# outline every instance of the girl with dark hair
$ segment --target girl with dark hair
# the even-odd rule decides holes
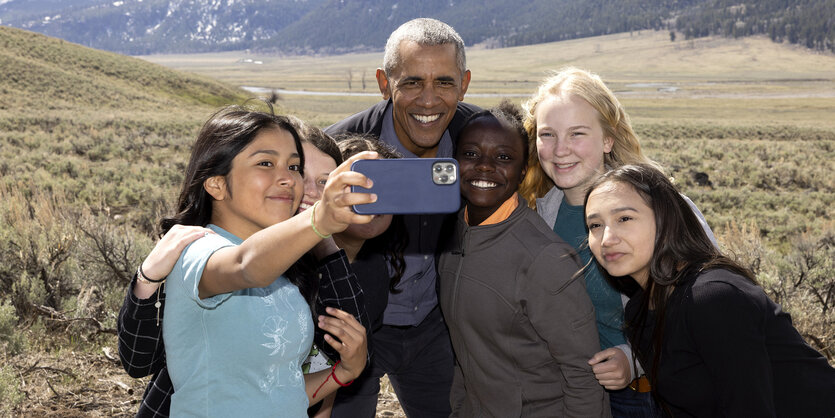
[[[452,416],[594,417],[611,416],[606,394],[595,378],[588,360],[599,348],[593,308],[582,278],[575,274],[580,268],[576,255],[569,245],[559,238],[516,192],[525,174],[527,139],[518,109],[504,101],[498,108],[474,114],[465,124],[459,137],[456,155],[460,168],[460,186],[465,205],[459,213],[450,246],[441,255],[439,265],[439,302],[450,333],[456,359],[451,395]]]
[[[370,217],[354,214],[349,206],[374,201],[373,195],[348,192],[350,185],[366,185],[369,181],[361,174],[348,171],[353,160],[375,157],[373,153],[359,155],[334,170],[319,202],[303,213],[296,214],[303,193],[304,154],[297,131],[286,117],[231,106],[216,113],[205,123],[194,146],[175,215],[160,222],[164,234],[175,225],[201,225],[213,231],[187,246],[167,278],[164,331],[167,366],[175,391],[171,399],[171,415],[265,416],[280,413],[291,416],[304,416],[307,407],[359,375],[366,363],[365,329],[352,315],[332,308],[318,318],[318,327],[329,333],[323,339],[341,355],[341,361],[330,370],[302,376],[301,363],[310,351],[314,328],[310,313],[317,282],[298,261],[313,247],[350,224],[370,222]]]
[[[653,395],[668,415],[710,417],[835,417],[835,371],[819,353],[807,345],[792,325],[790,316],[771,300],[756,283],[752,273],[718,251],[706,234],[688,203],[664,174],[650,165],[624,165],[595,180],[584,198],[589,247],[610,281],[635,281],[641,289],[626,306],[626,334],[649,375]]]

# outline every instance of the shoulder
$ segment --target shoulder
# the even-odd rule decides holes
[[[574,268],[579,265],[574,249],[554,232],[537,213],[525,205],[520,204],[520,220],[512,228],[513,233],[522,247],[531,255],[534,263],[544,263],[552,266],[556,264]]]
[[[471,104],[463,102],[459,102],[456,109],[456,113],[466,117],[483,110],[481,107]]]
[[[365,110],[348,117],[324,129],[324,131],[330,135],[345,133],[372,133],[379,135],[382,125],[382,120],[389,102],[389,100],[383,100]]]
[[[550,228],[553,228],[561,204],[564,196],[564,194],[562,190],[555,186],[554,186],[541,198],[536,198],[536,204],[537,212],[546,222]]]
[[[172,274],[180,274],[184,279],[195,278],[199,278],[209,258],[217,251],[223,248],[237,245],[219,234],[210,234],[196,240],[188,245],[183,251],[178,262],[175,266]]]
[[[691,311],[701,315],[713,315],[723,311],[723,316],[727,316],[733,311],[740,313],[746,311],[758,311],[764,308],[767,298],[760,287],[743,276],[724,269],[715,269],[701,273],[689,286],[686,299]]]

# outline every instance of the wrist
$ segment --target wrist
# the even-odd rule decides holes
[[[155,277],[149,277],[143,268],[144,262],[139,265],[137,272],[137,283],[153,284],[158,285],[165,282],[166,277],[157,278]]]
[[[358,376],[353,373],[347,369],[346,370],[340,361],[334,366],[333,373],[336,382],[342,386],[346,386],[350,385],[353,381]]]
[[[320,223],[318,228],[317,225],[317,220],[316,211],[318,206],[321,201],[316,201],[313,205],[310,210],[311,214],[310,215],[310,225],[313,231],[319,238],[324,239],[332,238],[332,234],[320,229],[321,225]]]

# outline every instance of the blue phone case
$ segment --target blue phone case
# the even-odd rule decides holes
[[[355,213],[362,214],[428,214],[456,212],[460,207],[460,188],[458,166],[456,160],[449,158],[405,158],[395,159],[358,160],[352,164],[352,171],[363,173],[374,182],[371,190],[352,185],[352,192],[369,192],[376,193],[378,199],[375,203],[352,206]]]

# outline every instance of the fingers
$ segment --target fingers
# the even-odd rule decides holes
[[[610,348],[595,354],[588,362],[591,366],[596,378],[601,385],[610,390],[615,390],[624,388],[629,382],[631,373],[627,357],[619,348]]]
[[[611,351],[614,349],[610,348],[599,352],[594,355],[588,362],[588,364],[593,366],[600,363],[606,361],[616,354]]]
[[[366,331],[364,327],[351,315],[343,311],[330,307],[326,309],[328,314],[333,316],[319,315],[319,327],[324,330],[330,333],[344,343],[347,343],[342,337],[347,337],[354,341],[361,339],[365,340]],[[337,349],[338,347],[333,347]]]
[[[352,379],[357,377],[365,367],[367,360],[367,345],[365,328],[351,315],[343,311],[332,308],[327,308],[327,313],[333,316],[318,316],[318,326],[329,333],[324,336],[326,342],[339,352],[341,359],[340,366],[346,373],[350,374]]]
[[[316,213],[317,228],[325,235],[343,231],[349,224],[362,224],[370,222],[374,217],[367,215],[359,215],[353,212],[352,206],[373,203],[378,199],[374,193],[351,192],[351,186],[357,186],[368,188],[373,187],[373,182],[361,173],[350,171],[351,163],[361,159],[378,158],[377,152],[362,152],[348,159],[330,174]]]
[[[142,263],[143,272],[150,278],[157,279],[167,276],[173,268],[185,248],[194,241],[208,234],[215,233],[210,229],[198,226],[194,226],[174,225],[157,243],[150,253]]]

